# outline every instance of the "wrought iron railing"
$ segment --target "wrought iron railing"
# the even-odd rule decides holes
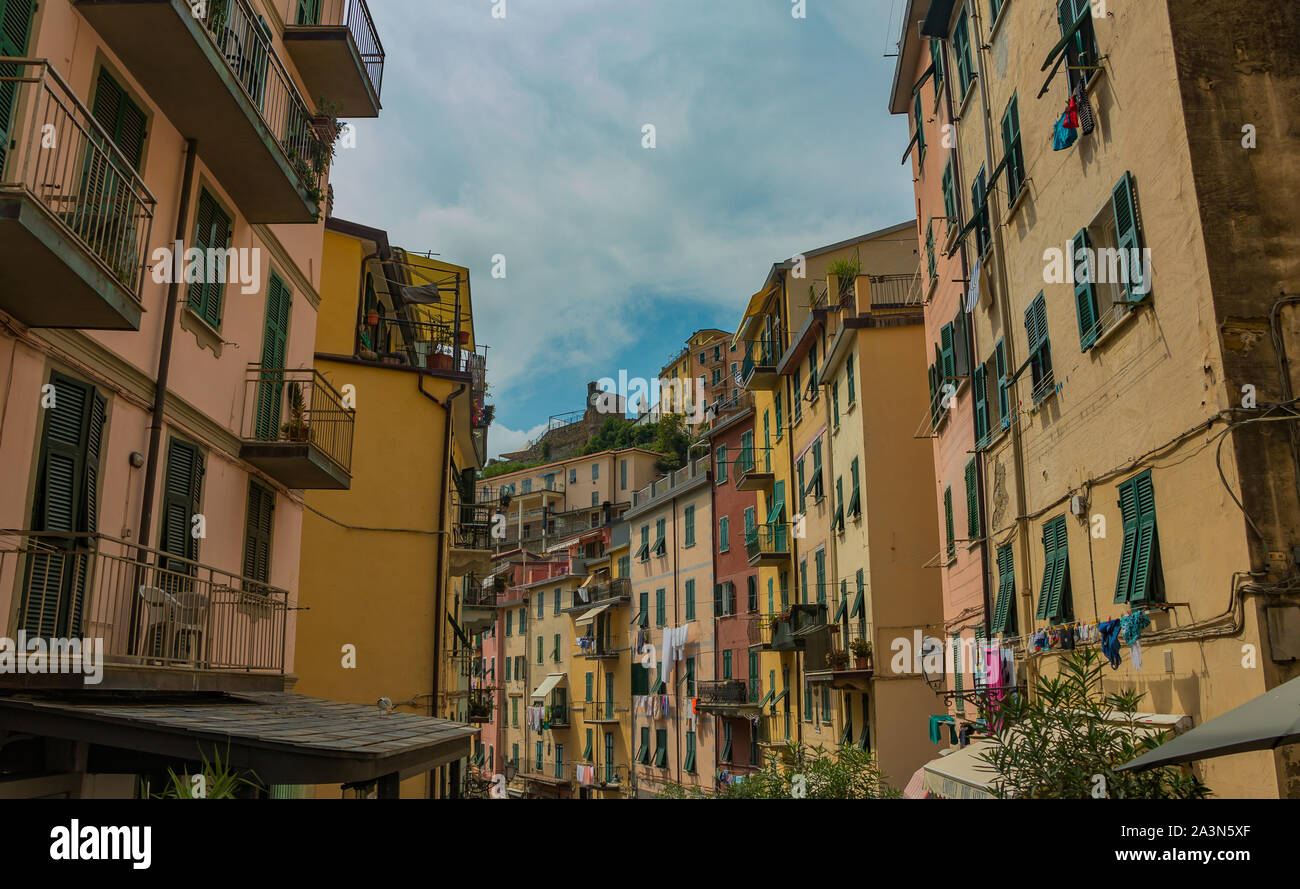
[[[135,167],[85,105],[46,60],[0,57],[0,113],[13,115],[0,152],[0,192],[23,191],[54,218],[72,242],[94,258],[103,270],[124,290],[139,300],[156,202]]]
[[[752,373],[759,368],[774,370],[779,356],[775,342],[768,340],[745,340],[743,344],[743,357],[741,367],[741,379],[747,382]]]
[[[630,599],[631,593],[631,583],[630,578],[614,578],[605,582],[592,584],[581,590],[574,590],[572,594],[572,609],[580,609],[597,605],[605,602],[622,599]]]
[[[763,554],[778,555],[789,555],[788,530],[785,524],[781,523],[766,524],[764,523],[747,530],[745,540],[748,558],[753,559]]]
[[[583,718],[585,722],[603,722],[618,721],[620,713],[626,713],[630,711],[627,702],[609,700],[585,701],[582,706]]]
[[[290,604],[288,592],[234,572],[102,534],[19,531],[0,531],[0,588],[14,590],[19,600],[8,635],[55,640],[96,639],[106,663],[171,666],[189,669],[284,673]]]
[[[345,405],[343,396],[315,369],[288,369],[249,365],[246,377],[246,394],[241,435],[245,441],[271,443],[308,443],[315,446],[342,469],[350,472],[356,411]]]
[[[703,680],[698,683],[698,695],[701,706],[741,707],[751,705],[756,706],[763,696],[761,679],[756,678],[744,679]]]
[[[381,92],[385,58],[385,53],[366,0],[327,0],[328,6],[324,10],[317,4],[299,3],[294,24],[307,26],[322,25],[346,25],[354,40],[364,68],[378,98]]]
[[[771,473],[771,448],[750,445],[742,447],[733,463],[733,474],[736,479],[755,472],[764,473]]]
[[[451,491],[452,501],[452,525],[453,537],[452,544],[454,548],[477,550],[489,550],[493,543],[491,535],[493,518],[496,512],[495,504],[475,502],[466,499],[457,487],[453,486]],[[470,497],[477,496],[478,491],[470,491]]]
[[[328,151],[322,146],[311,125],[312,115],[283,63],[275,52],[270,28],[247,0],[209,0],[203,4],[191,4],[193,15],[203,23],[207,35],[250,101],[255,106],[303,188],[320,198],[320,184]]]
[[[919,264],[917,269],[911,274],[869,276],[870,302],[872,308],[889,308],[921,305],[923,298],[923,281]]]

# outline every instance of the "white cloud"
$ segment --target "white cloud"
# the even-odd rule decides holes
[[[547,429],[547,423],[542,423],[528,430],[512,430],[498,423],[493,423],[488,429],[488,453],[490,458],[498,458],[501,454],[520,450],[539,437]]]

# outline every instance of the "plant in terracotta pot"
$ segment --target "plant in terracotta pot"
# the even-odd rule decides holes
[[[847,652],[841,649],[834,649],[829,652],[826,657],[827,662],[832,670],[842,670],[846,668],[849,657]]]
[[[854,656],[856,663],[857,669],[869,669],[871,664],[872,652],[872,643],[868,640],[864,638],[858,638],[852,642],[850,648]]]
[[[827,269],[828,283],[828,299],[842,303],[853,301],[856,279],[861,273],[860,259],[856,255],[851,258],[844,258],[835,260],[829,264]]]

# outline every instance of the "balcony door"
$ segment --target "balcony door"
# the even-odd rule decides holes
[[[319,25],[321,12],[321,0],[297,0],[296,6],[297,10],[296,24],[301,25]]]
[[[279,441],[281,436],[282,395],[286,386],[284,370],[287,356],[287,333],[292,295],[288,287],[276,272],[269,275],[261,365],[261,380],[258,385],[255,409],[255,435],[258,441]],[[306,407],[300,383],[292,382],[288,384],[290,418],[284,429],[290,440],[306,440]]]
[[[35,0],[0,0],[0,57],[26,58],[31,24],[34,13]],[[0,181],[5,181],[4,173],[5,158],[12,136],[10,129],[13,116],[18,84],[11,79],[0,82]],[[0,68],[0,78],[18,78],[22,72],[22,66],[14,64],[2,64]]]
[[[50,380],[52,387],[43,401],[44,419],[34,503],[33,531],[60,534],[92,533],[96,530],[98,476],[107,401],[92,385],[55,373]],[[21,626],[31,636],[67,638],[80,635],[90,549],[89,537],[36,537],[30,542],[34,550],[25,573]]]

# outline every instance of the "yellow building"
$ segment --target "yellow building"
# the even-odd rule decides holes
[[[946,250],[963,239],[978,262],[970,274],[980,286],[967,308],[973,346],[957,397],[974,399],[980,488],[970,500],[987,504],[982,526],[997,557],[987,559],[986,628],[1016,654],[1018,683],[1032,689],[1039,677],[1055,675],[1063,652],[1044,631],[1086,631],[1119,619],[1130,631],[1104,689],[1134,688],[1145,694],[1144,708],[1163,724],[1203,724],[1297,675],[1300,608],[1292,601],[1299,508],[1292,436],[1271,433],[1291,415],[1295,317],[1300,268],[1294,251],[1297,147],[1284,137],[1298,92],[1297,75],[1274,70],[1275,49],[1300,39],[1295,18],[1266,0],[1192,5],[1161,0],[1114,5],[1099,18],[1083,0],[1055,4],[909,3],[903,18],[899,72],[914,71],[926,37],[944,72],[946,113],[959,121],[945,150],[951,222]],[[1204,760],[1194,770],[1220,796],[1300,796],[1296,753],[1285,749]],[[1071,97],[1082,107],[1079,128],[1052,136]],[[894,108],[903,111],[916,86],[896,78]],[[957,694],[973,680],[966,657],[955,669]]]
[[[765,681],[759,739],[772,752],[789,742],[827,746],[837,745],[850,716],[826,689],[811,687],[802,656],[805,636],[828,623],[829,610],[839,586],[831,525],[835,513],[828,483],[828,408],[817,379],[829,345],[824,320],[827,310],[842,300],[837,276],[852,267],[873,275],[912,274],[916,267],[916,243],[910,222],[806,252],[773,266],[762,288],[749,302],[734,341],[742,353],[741,379],[754,395],[756,418],[753,455],[735,474],[738,488],[763,492],[758,524],[745,532],[751,566],[759,567],[760,615],[759,623],[760,677]]]
[[[486,523],[473,507],[473,488],[465,484],[485,459],[484,348],[475,342],[467,269],[437,260],[413,255],[391,245],[383,231],[331,218],[325,223],[321,310],[317,330],[315,367],[355,409],[350,490],[308,493],[303,523],[301,571],[301,611],[297,643],[298,689],[305,693],[363,704],[387,699],[394,709],[468,721],[468,678],[443,653],[492,622],[493,611],[461,600],[474,585],[463,578],[487,567]],[[403,774],[402,796],[437,796],[458,794],[463,768],[456,763],[432,773]],[[321,786],[318,796],[338,796],[341,788]]]

